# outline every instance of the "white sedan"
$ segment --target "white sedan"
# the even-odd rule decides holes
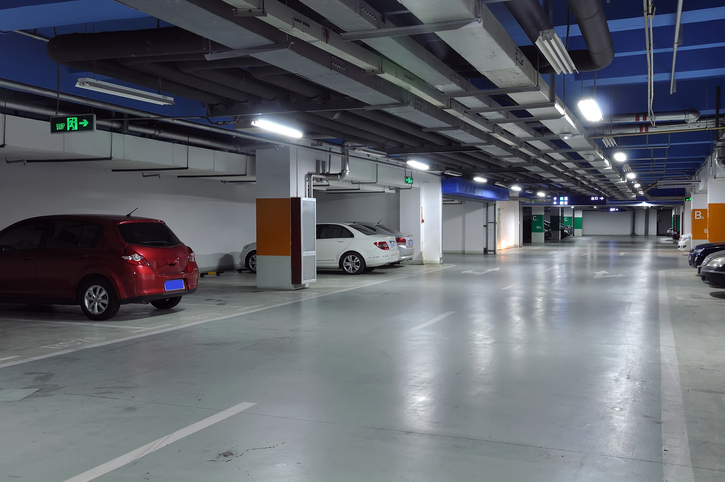
[[[379,234],[367,227],[354,223],[317,223],[316,240],[317,268],[328,269],[342,269],[345,274],[359,274],[377,267],[399,262],[400,254],[394,236]],[[256,242],[244,246],[240,258],[240,264],[251,271],[256,273]]]

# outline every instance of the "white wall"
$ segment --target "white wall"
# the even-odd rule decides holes
[[[592,235],[631,235],[633,211],[627,211],[613,212],[605,211],[583,211],[582,215],[583,231],[583,236]]]
[[[321,191],[315,191],[315,197],[317,201],[317,222],[350,222],[355,221],[378,222],[395,229],[400,229],[400,196],[398,192],[393,193],[369,194],[327,194]]]
[[[634,211],[635,221],[635,234],[639,236],[644,236],[645,232],[646,210],[644,209],[637,209]],[[651,232],[647,234],[651,234]]]
[[[182,241],[194,249],[200,268],[233,267],[238,261],[238,255],[242,246],[256,239],[255,188],[252,184],[223,184],[218,181],[194,179],[179,179],[170,176],[145,178],[139,173],[113,173],[105,169],[85,167],[78,163],[7,164],[3,162],[0,167],[0,228],[30,216],[71,213],[102,214],[126,214],[138,207],[134,215],[163,219]]]

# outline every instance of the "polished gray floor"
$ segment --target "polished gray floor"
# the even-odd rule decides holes
[[[0,481],[35,481],[374,481],[720,481],[725,480],[725,362],[721,354],[725,335],[725,291],[710,290],[687,267],[686,255],[666,238],[588,237],[505,251],[495,256],[445,255],[443,266],[404,266],[355,277],[325,272],[311,289],[293,293],[260,292],[248,272],[202,278],[199,292],[186,298],[177,309],[165,313],[146,306],[124,306],[114,320],[92,324],[74,307],[35,308],[0,304]],[[674,365],[664,359],[667,334],[673,340]]]

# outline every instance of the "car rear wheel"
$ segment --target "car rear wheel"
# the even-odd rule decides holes
[[[256,251],[252,251],[247,255],[246,260],[246,266],[251,272],[256,273],[257,271],[257,255]]]
[[[80,305],[83,312],[89,319],[97,321],[110,319],[119,311],[120,304],[112,286],[106,279],[98,278],[85,283],[80,290]]]
[[[173,297],[155,300],[150,302],[153,306],[159,309],[170,309],[178,305],[183,297],[179,296],[177,297]]]
[[[343,255],[340,262],[340,266],[345,274],[355,275],[360,274],[366,269],[366,265],[364,259],[358,253],[350,252]]]

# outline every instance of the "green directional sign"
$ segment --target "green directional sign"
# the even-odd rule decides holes
[[[405,183],[408,184],[413,184],[413,177],[411,176],[406,176],[405,179]]]
[[[56,133],[83,132],[88,131],[95,131],[96,127],[96,118],[95,114],[86,114],[84,115],[75,115],[69,116],[51,117],[50,122],[51,134]]]

